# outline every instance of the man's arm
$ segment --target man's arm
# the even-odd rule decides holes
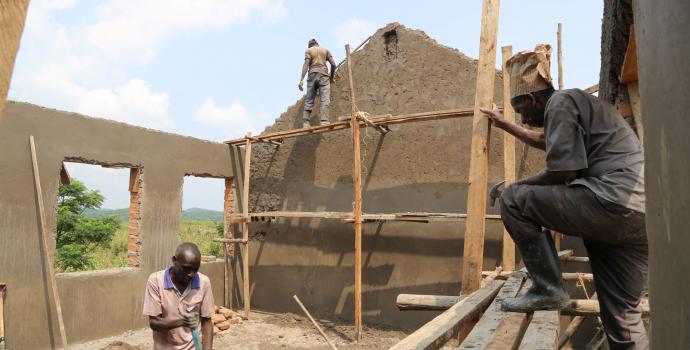
[[[577,171],[549,171],[545,169],[533,176],[520,180],[516,182],[517,184],[538,185],[557,185],[564,184],[575,179],[577,175]]]
[[[490,111],[485,109],[480,109],[483,113],[487,114],[493,125],[507,132],[528,145],[542,150],[546,150],[546,145],[544,133],[536,131],[528,130],[505,120],[498,109]]]
[[[201,332],[203,343],[202,348],[206,350],[213,350],[213,324],[211,318],[201,318]]]
[[[300,77],[300,81],[299,82],[298,87],[300,91],[303,91],[303,80],[309,68],[311,60],[309,59],[311,58],[305,58]]]
[[[184,325],[184,319],[170,319],[164,318],[157,316],[149,316],[149,324],[151,329],[155,331],[165,331],[180,327]]]
[[[331,55],[329,55],[328,61],[330,64],[331,69],[330,72],[330,82],[334,82],[334,76],[336,69],[337,66],[335,61]]]

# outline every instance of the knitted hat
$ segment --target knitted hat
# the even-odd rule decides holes
[[[551,46],[547,44],[540,44],[536,46],[534,51],[523,51],[511,57],[506,63],[510,80],[510,97],[513,98],[517,96],[524,95],[549,88],[553,87],[550,74],[550,62]]]

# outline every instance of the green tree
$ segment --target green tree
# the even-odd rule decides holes
[[[108,216],[97,218],[87,218],[84,214],[85,209],[97,209],[102,205],[104,198],[98,190],[89,190],[81,181],[74,180],[68,185],[60,185],[58,196],[57,225],[56,245],[57,251],[55,263],[60,270],[65,271],[71,270],[76,271],[93,268],[93,262],[88,253],[98,246],[108,247],[119,225],[119,219],[114,216]]]

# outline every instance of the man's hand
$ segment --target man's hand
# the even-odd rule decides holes
[[[506,123],[506,121],[499,110],[497,109],[490,110],[482,108],[480,108],[480,111],[486,114],[489,118],[492,123],[497,127],[503,129]]]
[[[298,89],[301,91],[303,91],[303,81],[300,81],[298,85]]]
[[[184,312],[181,315],[183,319],[183,325],[188,328],[193,329],[197,327],[199,323],[199,318],[198,314],[194,313],[190,313]]]

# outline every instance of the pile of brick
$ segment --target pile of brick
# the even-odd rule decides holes
[[[216,306],[215,313],[212,317],[212,319],[214,326],[214,334],[224,335],[228,333],[231,326],[237,324],[241,324],[243,321],[242,317],[237,313],[232,310],[228,309],[224,307],[220,307]]]

